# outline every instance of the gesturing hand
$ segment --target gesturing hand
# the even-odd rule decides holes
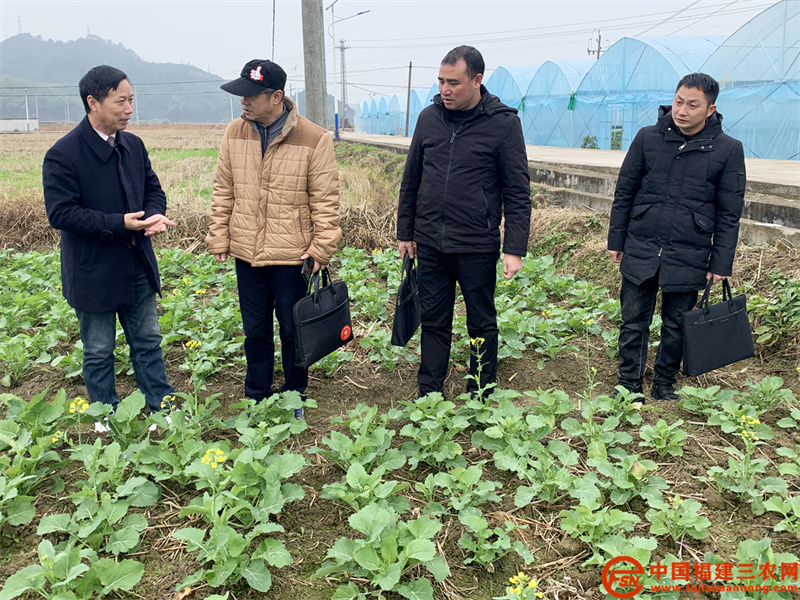
[[[167,227],[171,226],[175,226],[175,223],[168,219],[163,215],[159,214],[153,215],[145,219],[140,219],[145,215],[144,211],[138,211],[124,214],[124,223],[125,229],[135,231],[144,230],[147,237],[166,231]]]

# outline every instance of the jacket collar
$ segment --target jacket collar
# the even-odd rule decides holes
[[[477,106],[476,114],[486,113],[488,115],[503,112],[510,112],[517,114],[517,110],[502,103],[498,97],[488,92],[487,88],[482,83],[480,87],[481,98]],[[447,110],[444,105],[440,94],[436,94],[433,99],[433,103],[442,110]]]
[[[99,136],[89,121],[88,116],[85,116],[78,125],[77,129],[79,133],[91,150],[104,162],[108,161],[114,153],[114,149],[105,141]],[[126,135],[123,131],[117,131],[115,135],[115,142],[118,147],[127,152],[129,152]]]
[[[282,140],[297,126],[298,118],[298,113],[297,104],[291,99],[285,96],[283,99],[284,106],[289,112],[286,122],[282,130],[273,143]],[[245,117],[243,112],[240,118],[252,126],[253,130],[256,131],[255,127],[256,122]]]
[[[672,117],[671,110],[671,105],[660,105],[658,113],[658,125],[659,129],[662,133],[673,132],[678,138],[683,139]],[[718,136],[722,131],[721,123],[723,118],[719,111],[715,111],[708,119],[706,125],[694,138],[712,139]]]

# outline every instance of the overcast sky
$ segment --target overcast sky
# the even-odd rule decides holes
[[[409,61],[413,63],[412,87],[428,89],[436,81],[440,59],[449,49],[463,43],[477,47],[485,58],[488,76],[497,66],[532,66],[548,60],[588,60],[587,45],[595,48],[598,28],[604,48],[623,37],[681,35],[728,36],[777,0],[638,0],[622,1],[520,0],[516,1],[424,0],[337,0],[331,11],[331,0],[323,0],[325,19],[325,43],[329,90],[333,90],[332,36],[347,41],[346,59],[349,102],[364,101],[373,95],[389,95],[406,91]],[[270,58],[284,67],[294,88],[303,87],[302,21],[300,0],[223,1],[117,0],[77,1],[67,0],[0,0],[0,40],[21,32],[64,42],[86,36],[87,32],[126,46],[146,61],[188,63],[228,79],[237,77],[243,64],[252,58]],[[337,82],[342,75],[338,49],[336,59]],[[275,29],[273,57],[273,20]],[[335,22],[331,30],[332,11]]]

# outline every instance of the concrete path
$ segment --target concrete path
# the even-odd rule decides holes
[[[622,151],[534,146],[527,145],[528,161],[578,167],[582,166],[598,168],[619,169],[626,153]],[[773,184],[800,187],[800,161],[747,158],[746,163],[748,181],[754,181]],[[341,132],[340,137],[345,140],[390,148],[401,151],[407,151],[411,139],[406,137],[346,132]]]

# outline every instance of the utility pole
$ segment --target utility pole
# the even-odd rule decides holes
[[[276,0],[273,0],[272,31],[272,52],[271,59],[274,63],[275,53],[275,35],[276,13]]]
[[[306,112],[307,118],[323,128],[327,128],[326,107],[326,74],[323,23],[323,13],[322,0],[302,0],[302,17],[306,99]]]
[[[348,110],[346,70],[345,50],[351,47],[345,45],[345,39],[340,39],[340,54],[341,90],[340,110],[342,113],[342,130],[347,126],[347,118]]]
[[[135,112],[136,124],[139,125],[139,119],[138,102],[137,95],[136,86],[134,83],[134,89],[133,87],[134,95],[134,104]]]
[[[29,117],[28,100],[27,87],[25,90],[25,100],[26,120],[26,124],[27,132],[30,133],[30,121]]]
[[[412,67],[412,62],[410,60],[409,65],[409,71],[407,91],[406,117],[405,128],[405,137],[408,137],[409,129],[410,100],[411,94]]]
[[[599,60],[601,53],[607,49],[601,48],[601,34],[599,29],[593,30],[588,42],[587,49],[587,55],[596,54],[596,60]],[[592,40],[592,36],[594,33],[594,31],[597,31],[597,39],[596,37],[597,46],[596,50],[591,49]]]

